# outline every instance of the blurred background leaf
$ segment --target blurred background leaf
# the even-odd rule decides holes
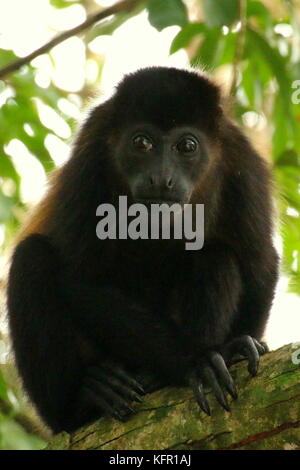
[[[187,10],[185,5],[182,0],[164,0],[163,2],[160,0],[149,0],[147,3],[147,7],[149,15],[149,23],[160,31],[164,28],[173,25],[178,25],[183,26],[187,21]]]
[[[217,0],[203,0],[202,3],[205,16],[208,27],[221,26],[229,26],[233,23],[239,19],[239,0],[226,0],[226,4]]]

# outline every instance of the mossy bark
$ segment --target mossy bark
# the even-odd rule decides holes
[[[190,390],[184,389],[167,388],[146,396],[144,402],[136,407],[138,413],[124,424],[112,419],[101,419],[97,422],[78,431],[72,435],[62,433],[54,437],[47,449],[87,450],[91,449],[108,450],[132,450],[209,449],[213,450],[222,449],[296,449],[300,450],[300,366],[299,361],[300,355],[291,345],[287,345],[262,357],[258,375],[254,378],[250,378],[244,361],[232,367],[231,371],[239,390],[239,397],[237,401],[231,401],[231,413],[224,411],[216,402],[211,392],[207,391],[207,397],[213,409],[213,413],[210,418],[200,411]]]

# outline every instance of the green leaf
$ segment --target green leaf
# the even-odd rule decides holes
[[[3,152],[1,152],[0,157],[0,176],[6,178],[10,178],[14,180],[18,185],[20,181],[20,177],[19,175],[16,171],[14,166],[9,156],[7,155]]]
[[[255,17],[256,20],[259,24],[261,28],[265,28],[272,25],[272,17],[269,9],[260,1],[256,1],[250,0],[252,1],[247,1],[247,18]]]
[[[4,379],[2,371],[0,369],[0,396],[3,400],[8,401],[7,387]]]
[[[273,113],[273,120],[274,128],[272,140],[273,148],[273,158],[276,162],[280,155],[287,150],[292,149],[295,145],[297,141],[298,126],[294,119],[292,111],[290,108],[290,100],[287,101],[283,100],[281,94],[279,93],[276,98]]]
[[[19,58],[10,50],[0,49],[0,67],[3,67],[7,65],[17,59]]]
[[[129,12],[121,12],[116,15],[110,20],[107,20],[104,24],[103,22],[97,23],[89,30],[87,32],[85,36],[85,42],[88,43],[97,37],[101,35],[110,35],[119,27],[128,20],[133,17],[140,13],[144,8],[143,4],[139,4],[136,8]]]
[[[300,273],[291,273],[290,276],[288,292],[300,295]]]
[[[221,38],[219,42],[218,57],[217,56],[218,61],[217,66],[219,66],[225,64],[232,63],[234,60],[236,48],[236,34],[231,32],[225,35],[223,33]]]
[[[222,0],[224,1],[216,0],[202,0],[202,2],[207,24],[210,27],[230,25],[239,19],[239,4],[238,0]]]
[[[275,77],[279,91],[276,97],[273,118],[275,129],[273,135],[274,158],[276,159],[285,149],[300,145],[299,128],[299,124],[296,118],[297,108],[293,106],[291,98],[292,87],[291,89],[292,79],[288,64],[288,59],[280,54],[278,49],[272,46],[261,33],[248,26],[246,33],[246,50],[249,56],[256,54],[256,62],[260,64],[260,69],[266,76],[266,82],[268,79],[268,73],[265,71],[267,66],[274,80]]]
[[[78,2],[78,0],[50,0],[50,4],[54,7],[58,9],[62,9],[71,6],[69,5],[77,4]]]
[[[149,15],[149,21],[153,27],[155,27],[159,31],[169,26],[176,25],[182,26],[188,22],[187,10],[182,0],[147,0],[147,7]]]
[[[99,23],[94,26],[89,30],[87,32],[85,36],[85,41],[87,44],[92,41],[97,37],[101,35],[110,35],[128,19],[131,15],[124,13],[119,13],[119,14],[115,16],[104,24]]]
[[[290,279],[289,284],[289,291],[300,295],[300,245],[299,241],[300,225],[300,218],[287,215],[282,217],[282,222],[281,233],[283,241],[283,258],[282,267],[283,271],[288,275]],[[295,259],[298,261],[295,265]]]
[[[281,167],[275,167],[275,172],[279,190],[282,197],[287,204],[289,206],[300,212],[300,195],[298,190],[300,183],[300,176],[298,168],[295,168],[291,166]]]
[[[256,92],[255,94],[256,82],[256,74],[255,74],[253,69],[255,65],[251,62],[253,61],[248,61],[247,65],[246,65],[242,75],[241,87],[244,91],[248,101],[248,104],[253,108],[254,108],[255,98]]]
[[[255,62],[250,59],[245,61],[244,68],[242,76],[241,87],[244,91],[249,103],[250,107],[255,111],[259,110],[263,108],[264,98],[264,94],[266,89],[273,77],[272,72],[260,55],[261,54],[257,54]],[[249,57],[250,51],[250,44],[246,44],[246,49],[244,53],[245,58]]]
[[[12,218],[13,201],[12,198],[10,198],[6,196],[0,190],[0,223],[4,223],[10,219]]]
[[[287,63],[286,58],[280,55],[278,49],[272,47],[262,34],[256,31],[250,27],[248,27],[246,32],[246,36],[248,51],[253,54],[253,50],[260,54],[265,63],[272,71],[280,87],[280,96],[285,100],[291,101],[290,97],[291,79],[288,73],[287,68]]]
[[[42,441],[39,437],[32,435],[28,434],[19,424],[11,419],[4,419],[0,424],[0,448],[3,450],[35,450],[42,449],[45,445],[44,441]]]
[[[207,29],[205,24],[203,23],[189,23],[182,27],[181,31],[176,35],[171,45],[170,52],[171,55],[180,49],[185,47],[188,46],[194,37],[203,34]]]
[[[276,162],[276,166],[283,167],[289,166],[296,167],[300,170],[300,156],[296,151],[289,149],[288,150],[284,150],[279,156]],[[299,172],[299,176],[300,178],[300,174]]]
[[[219,54],[221,45],[220,42],[224,39],[220,28],[216,27],[208,30],[203,41],[200,45],[197,52],[196,56],[191,61],[192,65],[196,67],[203,66],[210,69],[214,68],[217,64],[220,58]]]

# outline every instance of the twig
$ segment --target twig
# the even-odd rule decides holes
[[[235,56],[233,66],[232,75],[232,79],[230,89],[230,95],[235,95],[236,90],[237,86],[239,69],[243,56],[245,41],[245,35],[247,23],[247,12],[246,14],[247,0],[239,0],[239,8],[240,24],[240,28],[237,34],[236,45]]]
[[[0,69],[0,78],[2,78],[8,74],[17,70],[24,65],[30,62],[38,56],[49,51],[49,50],[63,41],[83,31],[92,25],[112,15],[114,15],[120,12],[129,12],[133,10],[141,0],[124,0],[110,7],[88,17],[86,21],[77,26],[58,35],[48,42],[39,48],[23,58],[18,59],[15,61]]]
[[[0,409],[2,413],[10,419],[17,423],[21,425],[26,432],[33,435],[38,436],[44,440],[47,440],[49,437],[49,433],[45,428],[39,421],[35,419],[25,412],[20,411],[16,413],[12,405],[0,397]]]

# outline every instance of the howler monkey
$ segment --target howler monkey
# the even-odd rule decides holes
[[[266,350],[260,341],[267,321],[277,277],[277,256],[272,243],[272,215],[269,172],[263,159],[258,155],[240,129],[227,118],[222,109],[219,88],[207,78],[195,72],[154,66],[125,76],[110,99],[92,109],[76,138],[71,158],[55,176],[48,193],[38,207],[14,252],[9,276],[8,297],[9,324],[18,368],[26,390],[44,420],[55,433],[61,430],[71,431],[103,414],[123,419],[132,413],[132,401],[140,401],[144,389],[166,384],[190,386],[201,409],[210,415],[210,408],[203,391],[203,384],[209,384],[222,407],[229,409],[226,392],[236,399],[236,390],[228,368],[234,355],[239,354],[247,358],[249,373],[256,375],[260,355]],[[100,239],[96,236],[97,208],[102,203],[116,204],[120,195],[127,196],[129,202],[159,203],[204,204],[205,218],[205,240],[201,250],[185,250],[184,240],[164,240]]]

